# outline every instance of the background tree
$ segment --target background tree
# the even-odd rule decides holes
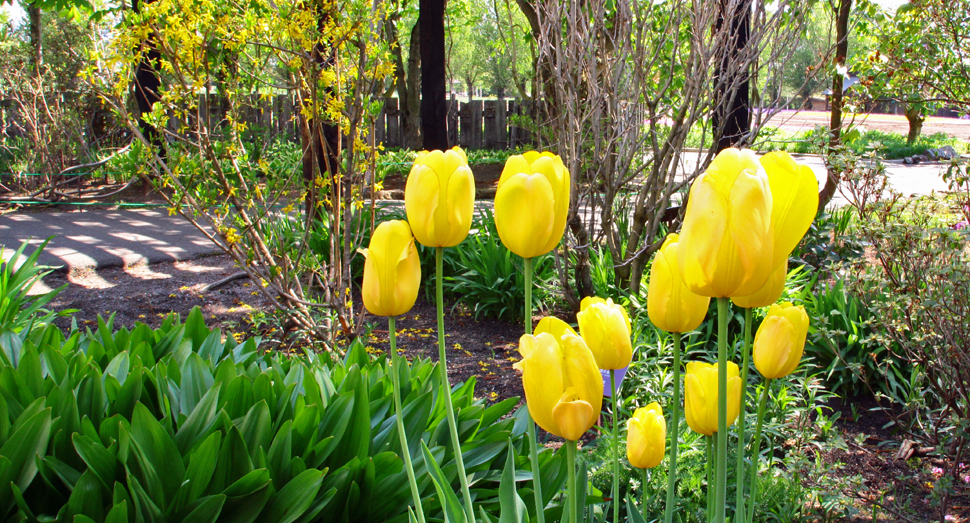
[[[421,125],[424,150],[444,150],[448,148],[446,83],[445,50],[446,45],[444,24],[445,0],[419,0],[419,12],[421,67]]]
[[[968,0],[941,1],[937,0],[917,0],[901,6],[893,17],[880,26],[875,33],[877,48],[857,61],[857,68],[863,83],[871,97],[893,100],[905,104],[905,112],[909,125],[907,140],[910,144],[919,137],[926,114],[939,107],[951,106],[970,113],[970,4]]]
[[[712,126],[715,112],[725,110],[712,91],[733,92],[741,75],[722,75],[715,90],[712,65],[724,59],[729,45],[727,31],[712,31],[720,11],[719,3],[678,1],[644,3],[622,0],[611,3],[541,0],[534,4],[539,30],[537,66],[550,115],[540,123],[548,130],[551,148],[563,156],[575,183],[564,256],[559,257],[560,277],[571,305],[592,291],[589,270],[589,254],[601,244],[613,261],[617,286],[638,294],[647,262],[664,239],[658,232],[677,215],[665,217],[665,209],[681,203],[688,184],[709,162],[722,129]],[[763,2],[753,2],[748,45],[729,58],[732,69],[759,76],[762,85],[773,85],[796,46],[809,14],[799,3],[783,1],[768,10]],[[704,146],[701,154],[684,153],[691,130]],[[761,96],[766,108],[778,103],[772,96]]]

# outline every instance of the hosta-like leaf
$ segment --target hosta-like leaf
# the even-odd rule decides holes
[[[282,488],[260,518],[263,521],[271,521],[279,523],[291,523],[301,516],[312,504],[320,489],[324,476],[324,472],[314,469],[310,469],[296,477]]]
[[[0,509],[12,505],[12,493],[9,488],[11,483],[17,485],[21,492],[25,491],[32,481],[37,472],[37,460],[34,456],[44,457],[50,435],[51,421],[51,409],[45,409],[32,415],[22,422],[19,418],[10,437],[0,449],[0,456],[6,461],[5,466],[0,467]],[[29,409],[25,415],[30,413]]]
[[[74,447],[89,469],[97,478],[107,491],[114,482],[117,464],[115,456],[104,447],[100,441],[95,441],[90,438],[79,433],[74,433],[73,438]]]
[[[499,523],[528,523],[528,512],[524,503],[516,492],[515,479],[515,467],[513,455],[510,451],[507,455],[505,467],[502,473],[499,490],[500,508],[500,514]]]

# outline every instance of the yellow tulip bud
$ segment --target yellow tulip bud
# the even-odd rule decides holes
[[[638,408],[633,415],[627,422],[628,433],[627,440],[627,456],[631,465],[640,469],[652,468],[660,464],[666,451],[666,424],[661,407],[655,402],[643,407]]]
[[[733,303],[738,306],[744,308],[749,308],[766,307],[775,303],[781,296],[784,290],[786,280],[788,271],[788,260],[785,256],[781,265],[774,270],[765,284],[758,292],[748,296],[737,296],[731,298]]]
[[[397,316],[405,313],[411,309],[415,303],[420,285],[421,274],[419,257],[408,223],[402,220],[393,220],[382,223],[375,229],[368,248],[360,251],[365,257],[365,262],[362,289],[363,302],[368,311],[377,316]]]
[[[772,263],[773,239],[771,228],[772,196],[766,174],[752,151],[729,148],[719,153],[705,172],[695,180],[691,187],[679,242],[681,246],[678,252],[682,277],[688,288],[696,294],[713,297],[747,296],[759,291],[776,265]]]
[[[474,208],[475,192],[474,178],[464,152],[457,146],[444,152],[438,150],[419,153],[408,176],[405,192],[405,209],[415,237],[422,244],[429,247],[450,247],[461,243],[469,233]]]
[[[798,164],[786,151],[770,152],[759,159],[767,175],[772,195],[772,204],[771,221],[773,232],[773,267],[777,267],[789,257],[809,228],[816,215],[818,206],[818,181],[812,169],[805,165]]]
[[[710,297],[698,295],[690,291],[682,281],[678,253],[680,247],[678,234],[670,234],[656,255],[652,264],[648,289],[648,315],[655,326],[668,332],[688,332],[695,329],[703,322],[709,307]]]
[[[716,433],[718,429],[718,364],[711,364],[700,362],[689,362],[686,367],[685,388],[685,414],[689,427],[698,433],[710,436]],[[741,388],[741,382],[738,365],[732,362],[727,363],[727,426],[733,425],[740,412]]]
[[[627,312],[621,305],[613,303],[611,298],[606,300],[596,297],[586,297],[581,302],[581,308],[577,316],[580,333],[590,349],[600,369],[620,369],[628,366],[632,359],[631,322]]]
[[[554,318],[546,318],[547,323],[540,322],[535,335],[521,336],[519,349],[522,359],[513,366],[523,372],[523,386],[529,411],[534,421],[546,431],[572,441],[578,440],[582,434],[594,425],[602,407],[603,383],[592,354],[583,339],[562,321]]]
[[[771,379],[787,376],[797,368],[802,356],[809,326],[809,319],[803,306],[794,306],[790,303],[784,302],[770,307],[756,334],[753,350],[753,358],[756,367],[763,377]]]
[[[515,155],[508,158],[499,181],[495,197],[494,215],[496,228],[503,243],[510,251],[524,258],[532,258],[549,252],[557,246],[564,233],[570,198],[570,176],[559,156],[548,152],[529,151],[522,155]]]

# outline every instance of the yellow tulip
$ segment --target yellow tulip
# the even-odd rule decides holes
[[[405,313],[411,309],[415,303],[420,285],[421,274],[419,257],[408,223],[402,220],[393,220],[381,223],[374,231],[368,248],[360,251],[365,257],[365,262],[362,289],[363,302],[368,311],[377,316],[397,316]]]
[[[764,378],[772,379],[786,376],[797,368],[802,356],[809,326],[809,319],[803,306],[794,306],[789,302],[772,305],[768,310],[766,317],[758,329],[754,342],[753,355],[755,366]]]
[[[470,231],[475,199],[475,186],[473,174],[467,163],[466,155],[459,147],[446,151],[420,151],[408,176],[405,192],[405,207],[408,219],[418,242],[429,247],[452,247],[462,242]]]
[[[559,156],[548,152],[529,151],[522,155],[515,155],[508,158],[499,181],[495,197],[495,224],[501,240],[510,251],[524,258],[532,258],[549,252],[557,246],[564,233],[570,198],[570,176]]]
[[[596,297],[586,297],[581,302],[581,308],[577,316],[580,333],[590,349],[599,368],[611,370],[620,369],[628,366],[632,359],[631,322],[627,312],[623,306],[613,303],[611,298],[606,300]]]
[[[635,467],[643,469],[652,468],[660,464],[665,454],[666,432],[666,425],[661,407],[655,402],[643,407],[638,408],[633,415],[627,422],[628,433],[627,440],[627,456],[630,463]]]
[[[670,234],[656,255],[652,264],[648,289],[648,314],[654,325],[665,331],[682,333],[694,330],[703,322],[709,307],[710,297],[695,294],[686,287],[681,276],[678,254],[680,246],[678,234]]]
[[[780,298],[783,293],[788,272],[788,260],[786,255],[782,262],[771,274],[764,286],[757,292],[748,296],[737,296],[731,298],[733,303],[738,306],[744,308],[751,308],[766,307],[773,304]]]
[[[529,411],[534,421],[546,431],[572,441],[578,440],[582,434],[594,425],[602,408],[603,382],[592,354],[583,339],[562,321],[554,318],[545,318],[537,327],[535,335],[523,335],[520,340],[519,352],[523,358],[513,366],[523,372],[523,386]]]
[[[772,195],[772,204],[771,221],[773,232],[773,267],[777,267],[788,258],[809,228],[816,215],[818,206],[818,182],[812,169],[805,165],[798,164],[787,152],[770,152],[759,159],[767,175]]]
[[[772,196],[766,174],[752,151],[729,148],[719,153],[706,171],[692,183],[680,237],[681,246],[678,252],[682,277],[688,288],[696,294],[713,297],[747,296],[756,292],[761,288],[776,265],[772,264],[773,240],[771,229]]]
[[[700,362],[689,362],[686,367],[685,392],[685,413],[688,424],[691,429],[698,433],[710,436],[717,432],[718,424],[718,364],[711,364]],[[734,423],[740,413],[740,404],[741,382],[738,365],[732,362],[728,362],[727,377],[727,427]]]

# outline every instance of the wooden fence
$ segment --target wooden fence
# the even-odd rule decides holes
[[[524,104],[514,100],[475,100],[468,102],[448,101],[449,142],[467,149],[502,149],[533,145],[532,132],[515,124],[518,116],[529,114],[530,102]],[[243,105],[241,120],[252,130],[268,136],[280,137],[293,141],[299,140],[299,133],[293,96],[276,95],[269,97],[254,97]],[[387,147],[403,147],[401,112],[397,98],[387,98],[374,127],[376,141]],[[207,121],[209,128],[216,128],[225,115],[225,106],[219,98],[199,96],[199,116]],[[179,122],[173,119],[169,123],[169,130],[175,133]]]

